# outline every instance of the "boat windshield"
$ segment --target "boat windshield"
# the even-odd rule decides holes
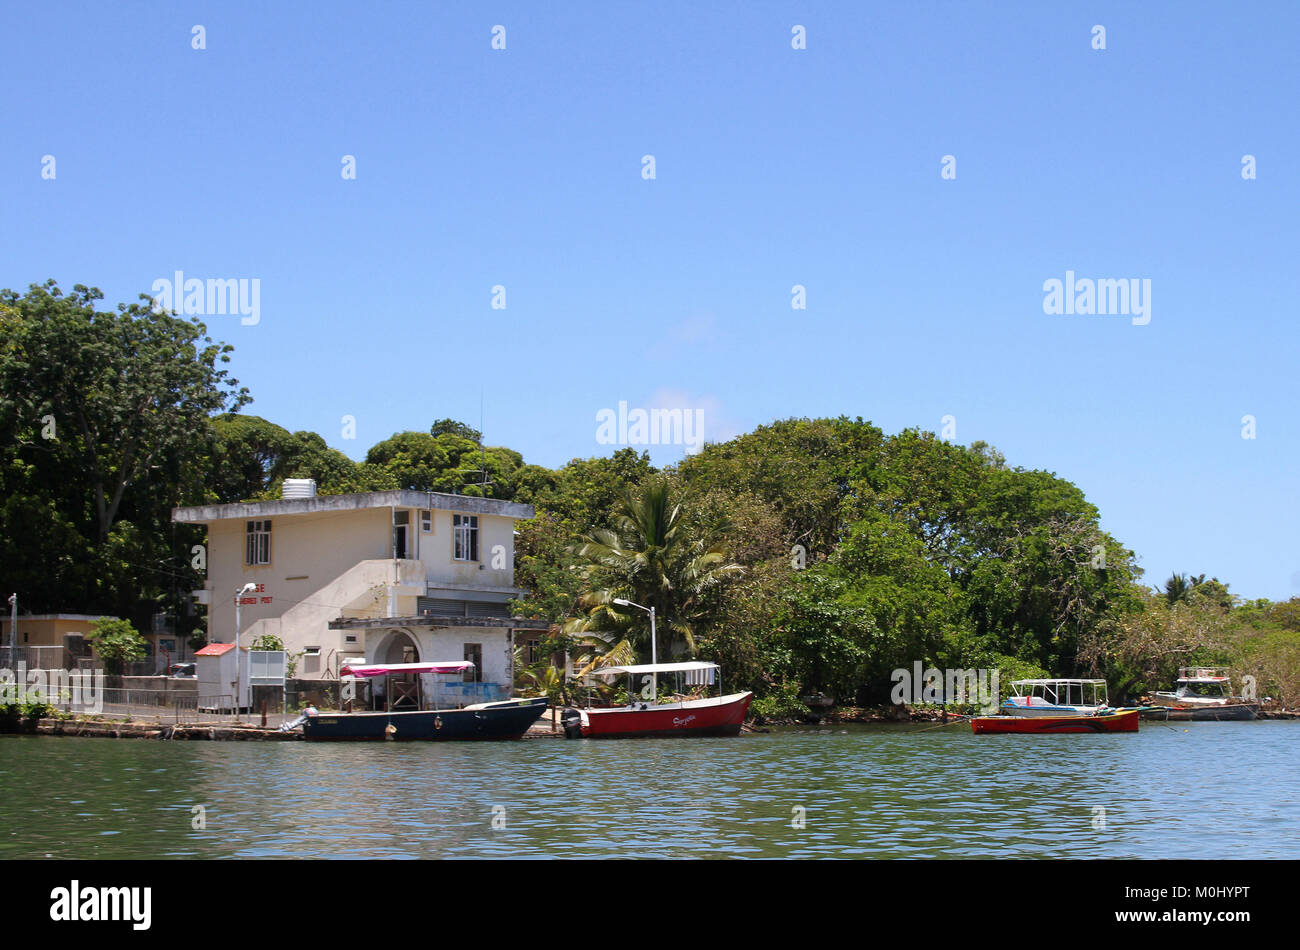
[[[1199,683],[1193,682],[1185,684],[1182,691],[1184,695],[1207,698],[1223,698],[1227,696],[1227,691],[1224,683]]]

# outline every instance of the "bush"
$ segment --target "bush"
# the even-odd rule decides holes
[[[751,704],[750,711],[751,718],[761,721],[799,719],[811,715],[809,708],[798,699],[798,686],[791,684],[785,684],[764,696],[756,697]]]

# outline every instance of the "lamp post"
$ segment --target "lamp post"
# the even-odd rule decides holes
[[[15,591],[8,599],[11,609],[10,648],[9,664],[15,671],[17,670],[16,647],[17,595]]]
[[[244,594],[256,589],[256,585],[251,582],[245,584],[237,591],[235,596],[236,620],[234,638],[235,663],[237,672],[236,693],[233,702],[236,722],[239,720],[239,702],[242,691],[242,668],[240,660],[239,645],[241,630],[241,614],[242,598]]]
[[[657,666],[657,642],[655,622],[655,608],[652,606],[648,608],[625,599],[615,598],[613,602],[617,605],[635,607],[646,612],[650,615],[652,664]],[[652,675],[652,703],[657,697],[657,670]]]

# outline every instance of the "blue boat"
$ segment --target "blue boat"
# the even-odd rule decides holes
[[[427,708],[421,681],[422,674],[462,673],[474,667],[468,660],[444,663],[414,663],[343,667],[342,674],[363,677],[384,677],[384,709],[322,714],[311,708],[289,728],[300,726],[307,740],[376,740],[407,741],[497,740],[518,739],[541,717],[549,702],[545,697],[479,703],[453,708]]]

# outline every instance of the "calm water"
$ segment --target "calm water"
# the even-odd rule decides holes
[[[973,736],[966,725],[811,728],[727,739],[413,744],[214,743],[0,736],[0,858],[291,857],[990,857],[1300,857],[1300,809],[1294,791],[1300,764],[1300,722],[1145,724],[1137,735]],[[191,829],[193,805],[205,806],[206,830]]]

